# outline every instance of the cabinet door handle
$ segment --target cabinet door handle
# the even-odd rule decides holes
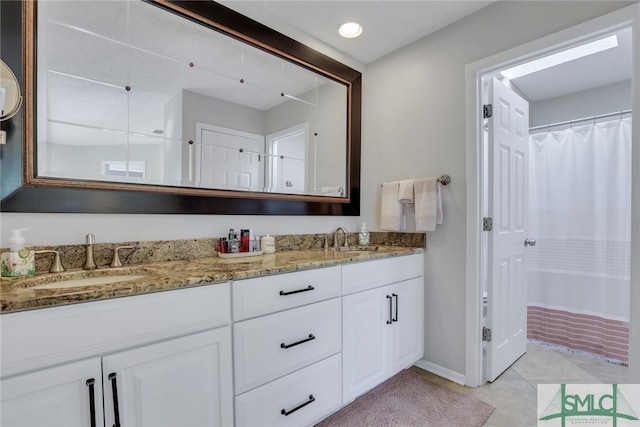
[[[281,348],[286,349],[311,341],[316,339],[316,338],[313,334],[309,334],[308,338],[306,338],[300,341],[289,344],[281,343]]]
[[[288,411],[286,409],[282,409],[281,412],[282,415],[287,416],[315,401],[315,397],[311,394],[308,399],[308,400],[304,402],[292,409]]]
[[[391,324],[393,319],[392,318],[392,297],[388,295],[386,297],[388,301],[389,305],[389,316],[387,322],[386,320],[386,324]]]
[[[392,318],[393,323],[398,321],[398,295],[394,293],[393,292],[392,297],[395,297],[395,316],[396,317]]]
[[[115,422],[114,427],[120,427],[119,410],[118,397],[117,386],[116,373],[112,373],[108,375],[109,382],[111,382],[112,390],[113,401],[114,413],[114,420]]]
[[[89,387],[89,395],[90,417],[90,422],[91,427],[96,427],[96,423],[95,400],[95,378],[91,378],[86,381],[86,385]]]
[[[306,288],[286,292],[282,290],[279,293],[279,295],[283,296],[295,294],[303,292],[311,291],[315,289],[313,286],[310,285]]]

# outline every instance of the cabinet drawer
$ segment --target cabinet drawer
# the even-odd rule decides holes
[[[234,320],[241,320],[339,296],[341,287],[340,267],[334,267],[289,273],[238,281],[233,283],[233,312]]]
[[[424,275],[424,254],[416,254],[358,263],[344,265],[342,269],[342,292],[344,296],[353,293],[382,286],[420,276]]]
[[[236,394],[244,392],[341,351],[341,306],[339,297],[329,300],[241,322],[234,323],[234,353]]]
[[[14,374],[122,349],[230,324],[230,283],[212,285],[181,289],[150,294],[27,311],[2,315],[0,324],[2,335],[1,358],[1,372],[3,377]]]
[[[308,367],[236,397],[236,426],[300,426],[311,425],[339,409],[341,405],[341,359],[339,353]],[[288,415],[282,414],[283,409]]]

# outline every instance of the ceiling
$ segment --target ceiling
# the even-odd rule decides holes
[[[411,43],[453,23],[489,5],[494,1],[439,1],[421,0],[413,1],[391,0],[365,1],[341,0],[326,1],[304,0],[273,1],[257,0],[218,0],[222,4],[294,38],[300,35],[313,38],[355,59],[363,64],[369,64]],[[619,47],[513,80],[524,96],[533,102],[631,79],[632,72],[631,57],[631,31],[619,31]],[[363,34],[355,39],[344,39],[337,34],[338,24],[352,20],[358,21],[364,28]]]
[[[275,1],[255,0],[219,0],[218,2],[294,38],[290,31],[301,32],[314,38],[364,64],[368,64],[394,51],[453,23],[477,11],[494,2],[484,0],[462,1],[418,1],[388,0],[366,1],[340,0],[326,1],[304,0]],[[346,39],[339,36],[337,29],[340,24],[355,20],[363,26],[363,34],[355,39]]]

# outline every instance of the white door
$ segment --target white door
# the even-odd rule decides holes
[[[0,419],[0,425],[4,427],[72,427],[103,426],[101,367],[100,357],[85,360],[4,379],[1,384],[2,397]]]
[[[526,235],[528,156],[528,127],[529,117],[528,102],[494,78],[490,90],[490,103],[493,107],[493,116],[489,120],[489,161],[488,165],[489,183],[489,215],[493,220],[493,229],[489,232],[488,247],[489,258],[487,327],[491,330],[491,339],[487,348],[487,380],[493,381],[522,355],[526,352],[526,297],[527,293],[526,280],[527,276],[525,239]]]
[[[268,164],[267,179],[267,185],[268,191],[274,192],[300,194],[306,190],[307,160],[307,147],[308,123],[301,124],[266,136],[267,145],[267,149],[270,160]]]
[[[143,427],[214,426],[228,426],[233,424],[233,401],[231,347],[231,337],[230,326],[116,353],[103,358],[103,373],[105,416],[105,426],[117,425]]]
[[[410,366],[423,356],[423,312],[421,308],[423,303],[423,278],[419,277],[394,284],[391,288],[393,314],[389,348],[390,352],[390,368],[389,377]]]
[[[388,347],[390,328],[392,320],[392,305],[390,287],[383,287],[343,297],[343,403],[347,403],[376,386],[388,378],[389,354]]]
[[[262,191],[264,186],[265,140],[264,136],[207,124],[197,123],[196,127],[195,174],[194,186],[205,188],[242,190],[249,191]]]

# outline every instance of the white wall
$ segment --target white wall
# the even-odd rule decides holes
[[[625,6],[630,3],[612,2],[537,2],[519,1],[495,3],[464,19],[407,47],[369,65],[363,79],[363,121],[364,125],[363,152],[363,213],[365,221],[374,228],[379,224],[379,199],[380,185],[383,181],[449,173],[453,182],[443,190],[444,224],[428,235],[428,249],[425,256],[425,361],[455,374],[465,372],[466,230],[465,225],[466,170],[465,65],[471,63]]]
[[[628,80],[592,89],[530,103],[530,126],[532,127],[588,117],[631,109],[631,80]]]

